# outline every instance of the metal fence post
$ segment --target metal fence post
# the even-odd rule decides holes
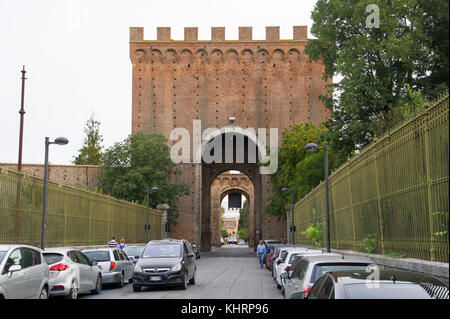
[[[377,201],[378,219],[380,235],[381,247],[382,254],[385,255],[383,228],[382,222],[383,224],[382,213],[382,206],[380,190],[379,183],[379,174],[377,162],[378,144],[375,144],[373,153],[374,155],[375,176],[376,184]]]

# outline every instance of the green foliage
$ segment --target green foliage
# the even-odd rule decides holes
[[[243,207],[240,211],[239,223],[238,224],[238,229],[244,229],[248,228],[248,222],[249,208],[249,204],[248,200],[245,200]]]
[[[316,221],[314,223],[310,223],[307,229],[306,230],[301,232],[301,234],[306,236],[316,247],[322,247],[323,224],[317,221]],[[313,210],[313,214],[314,218],[316,217],[316,213],[314,208]]]
[[[269,204],[266,208],[266,213],[271,215],[286,218],[285,204],[290,203],[290,193],[285,193],[281,192],[282,187],[295,188],[294,203],[307,194],[324,179],[324,152],[320,150],[315,152],[309,152],[305,150],[305,146],[309,143],[315,143],[322,147],[324,142],[327,131],[324,126],[316,126],[310,122],[305,124],[295,124],[291,130],[286,129],[283,133],[283,139],[281,148],[279,150],[278,167],[278,171],[270,176],[274,193],[269,199]],[[334,159],[334,153],[332,148],[329,144],[329,168],[333,167]]]
[[[387,255],[388,257],[395,258],[403,258],[407,255],[404,253],[398,252],[390,250]]]
[[[248,241],[249,239],[249,235],[248,228],[241,228],[243,229],[239,229],[237,233],[240,239],[245,240],[243,241]]]
[[[91,114],[90,118],[86,121],[86,125],[84,129],[85,136],[82,147],[79,151],[79,155],[74,159],[73,164],[78,165],[101,165],[102,149],[104,147],[100,144],[103,142],[103,138],[99,131],[100,125],[101,123],[95,119],[95,115]]]
[[[327,79],[337,76],[342,79],[329,87],[330,91],[321,98],[332,113],[332,117],[326,124],[329,129],[329,136],[336,152],[337,166],[345,161],[349,155],[369,144],[373,140],[378,128],[391,125],[383,125],[380,121],[390,121],[389,114],[391,108],[402,107],[409,99],[409,89],[423,94],[429,99],[448,87],[448,0],[415,0],[401,1],[379,0],[362,0],[350,2],[346,0],[318,0],[312,13],[313,25],[310,32],[318,39],[311,39],[304,50],[311,60],[322,60],[325,67],[323,77]],[[366,28],[366,19],[369,14],[365,12],[368,4],[376,4],[380,10],[380,28]],[[406,109],[400,109],[399,113],[403,118],[410,112]]]
[[[171,180],[179,171],[175,169],[175,165],[170,158],[170,150],[167,144],[167,140],[164,136],[156,134],[150,135],[140,132],[126,138],[124,141],[116,143],[105,151],[102,158],[103,164],[99,180],[100,187],[106,193],[117,198],[133,202],[146,203],[146,191],[147,187],[151,188],[157,186],[160,190],[150,194],[149,206],[155,209],[158,204],[165,203],[169,205],[168,216],[169,222],[175,224],[175,220],[178,215],[178,197],[189,193],[187,186],[183,184],[180,185],[172,183]]]
[[[226,238],[230,236],[229,235],[228,233],[224,228],[223,230],[222,228],[221,233],[222,238]]]
[[[363,243],[358,246],[363,249],[367,252],[369,253],[373,253],[376,249],[378,241],[377,236],[378,234],[377,233],[373,234],[368,234],[366,238],[363,239]]]
[[[440,225],[442,228],[442,230],[441,231],[435,232],[432,234],[435,236],[442,237],[447,235],[448,233],[448,229],[449,213],[447,212],[433,212],[432,215],[436,217],[441,217],[441,221]]]

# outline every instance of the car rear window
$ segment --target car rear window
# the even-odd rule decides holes
[[[182,251],[182,245],[180,244],[151,244],[146,247],[144,252],[142,256],[144,258],[162,258],[181,257]]]
[[[0,251],[0,265],[5,256],[7,252],[8,251]]]
[[[314,268],[312,274],[310,283],[315,283],[324,273],[329,272],[343,271],[350,270],[365,270],[369,263],[324,263],[320,264],[316,264]]]
[[[424,288],[417,284],[387,283],[375,283],[373,284],[353,284],[345,285],[344,287],[347,297],[351,299],[431,299],[430,295],[426,292]]]
[[[129,256],[140,256],[142,251],[145,248],[143,247],[126,247],[122,250]]]
[[[89,259],[94,260],[98,262],[110,261],[110,252],[106,250],[101,250],[97,251],[84,251],[83,253],[89,257]]]
[[[45,260],[48,265],[51,265],[59,262],[63,260],[64,256],[62,254],[56,253],[43,253],[44,257]]]

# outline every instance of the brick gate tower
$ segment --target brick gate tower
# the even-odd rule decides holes
[[[225,27],[215,27],[211,28],[211,41],[198,40],[198,29],[194,27],[184,28],[184,41],[172,40],[170,27],[157,27],[157,40],[144,40],[144,29],[140,27],[130,27],[130,56],[133,68],[132,93],[132,132],[160,133],[170,139],[172,130],[176,128],[185,128],[191,134],[190,149],[193,150],[194,120],[201,124],[201,129],[230,127],[255,128],[278,129],[278,142],[281,146],[282,131],[292,128],[294,123],[312,122],[317,125],[326,120],[329,113],[318,97],[327,92],[327,82],[322,79],[324,65],[319,62],[311,62],[303,51],[308,42],[306,26],[294,26],[292,40],[280,40],[280,27],[266,27],[266,40],[252,40],[252,27],[239,27],[239,41],[225,40]],[[216,177],[229,170],[238,170],[249,177],[253,185],[254,215],[253,242],[263,238],[286,238],[286,223],[264,213],[268,198],[272,192],[269,175],[259,174],[257,165],[246,163],[224,164],[182,163],[177,166],[183,173],[175,178],[175,182],[187,184],[192,194],[180,197],[178,224],[171,229],[170,237],[183,238],[201,243],[202,250],[209,250],[211,246],[211,188]],[[178,141],[169,141],[169,146],[174,145]]]

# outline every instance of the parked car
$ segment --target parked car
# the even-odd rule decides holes
[[[49,268],[42,254],[41,248],[25,245],[0,245],[0,299],[47,299],[49,295]]]
[[[77,299],[78,293],[88,293],[99,294],[102,289],[102,277],[101,272],[97,265],[97,262],[89,259],[84,253],[77,249],[73,248],[47,248],[43,253],[46,262],[49,266],[50,279],[49,280],[50,296],[63,296],[69,299]]]
[[[238,244],[241,245],[246,245],[246,241],[242,239],[240,239]]]
[[[199,245],[195,243],[191,243],[192,248],[194,253],[196,257],[196,259],[200,259],[200,247]]]
[[[311,249],[300,247],[288,247],[282,254],[282,258],[278,259],[275,266],[276,267],[275,271],[276,275],[275,279],[277,284],[277,288],[280,289],[282,288],[282,281],[280,275],[284,272],[288,271],[295,256],[301,255],[305,255],[322,254],[324,251],[316,249]]]
[[[236,237],[230,237],[228,241],[228,245],[234,244],[237,245],[238,243]]]
[[[133,274],[133,291],[140,291],[142,287],[146,287],[166,285],[179,286],[183,289],[187,289],[188,284],[195,284],[196,280],[196,262],[195,255],[189,242],[185,240],[167,239],[163,240],[158,240],[150,241],[146,246],[140,258],[136,263]]]
[[[262,240],[266,243],[265,244],[269,245],[270,244],[283,244],[283,242],[279,240],[269,239],[267,240]]]
[[[276,244],[275,250],[271,258],[271,261],[269,261],[270,265],[270,271],[272,272],[272,276],[275,280],[274,275],[274,261],[279,257],[281,249],[283,248],[292,247],[300,247],[300,246],[292,244]]]
[[[321,276],[312,287],[306,298],[309,299],[449,299],[449,287],[447,283],[433,276],[410,271],[390,270],[379,270],[378,272],[366,271],[354,271],[348,271],[328,272]]]
[[[267,269],[270,270],[270,260],[276,246],[275,244],[270,244],[265,246],[267,246],[266,254],[264,256],[264,263]]]
[[[137,260],[138,259],[139,259],[141,254],[143,251],[145,247],[145,245],[134,245],[130,246],[127,246],[122,249],[125,252],[129,259],[131,261],[135,264]]]
[[[88,256],[89,259],[97,261],[97,265],[101,271],[102,279],[103,284],[114,284],[118,287],[122,287],[126,281],[132,283],[133,270],[134,264],[129,259],[125,252],[124,252],[119,248],[99,248],[97,249],[87,249],[82,251]]]
[[[306,247],[302,247],[297,245],[293,245],[289,246],[286,246],[282,247],[278,250],[277,257],[272,263],[273,263],[272,268],[272,275],[274,280],[276,280],[277,274],[277,270],[278,270],[276,266],[280,263],[286,255],[287,254],[287,250],[293,248],[301,248],[306,251],[307,249]]]
[[[287,280],[284,284],[284,295],[285,299],[289,299],[293,293],[302,293],[306,296],[315,282],[325,273],[331,271],[351,270],[358,271],[365,270],[368,265],[376,267],[375,263],[370,259],[365,257],[349,256],[330,256],[323,254],[325,255],[320,255],[304,256],[296,266],[292,268],[292,272],[286,272],[281,275],[282,279]]]

